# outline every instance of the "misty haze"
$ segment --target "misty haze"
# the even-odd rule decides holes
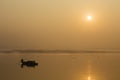
[[[0,80],[119,80],[120,78],[119,74],[120,74],[120,30],[120,9],[119,0],[0,0],[0,65],[1,63],[0,70]]]

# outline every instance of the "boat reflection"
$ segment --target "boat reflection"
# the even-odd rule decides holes
[[[25,67],[23,66],[29,67],[33,67],[38,66],[38,63],[37,62],[28,60],[28,62],[26,59],[26,61],[22,59],[21,60],[21,68]]]

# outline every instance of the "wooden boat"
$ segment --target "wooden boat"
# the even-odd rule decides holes
[[[26,61],[22,59],[21,60],[21,67],[23,68],[24,65],[28,67],[33,67],[38,66],[38,63],[34,61],[32,61],[26,60]]]

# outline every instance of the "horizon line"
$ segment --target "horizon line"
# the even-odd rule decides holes
[[[41,50],[29,49],[25,49],[19,50],[21,49],[17,50],[19,49],[14,49],[12,50],[0,50],[0,53],[12,53],[16,52],[21,53],[120,53],[120,50]]]

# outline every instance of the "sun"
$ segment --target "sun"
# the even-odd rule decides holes
[[[87,20],[91,21],[92,20],[92,16],[87,16]]]

